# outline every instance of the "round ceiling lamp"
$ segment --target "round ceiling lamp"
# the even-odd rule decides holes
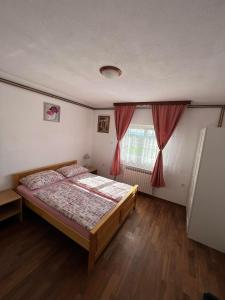
[[[100,71],[101,74],[107,78],[114,78],[119,77],[122,73],[122,71],[118,68],[114,66],[105,66],[101,67],[99,71]]]

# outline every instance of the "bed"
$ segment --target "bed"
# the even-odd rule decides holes
[[[130,189],[123,198],[115,203],[108,212],[104,214],[102,218],[96,223],[94,227],[89,230],[78,224],[69,218],[63,215],[39,199],[28,190],[20,185],[20,179],[28,175],[47,170],[56,170],[61,167],[67,166],[78,163],[76,161],[69,161],[18,173],[13,175],[14,188],[23,196],[23,204],[33,211],[48,222],[73,240],[88,251],[88,273],[92,270],[97,260],[109,243],[115,234],[122,225],[130,213],[135,209],[136,201],[137,185],[131,186]],[[79,186],[78,183],[77,188],[83,190],[80,192],[90,193],[90,198],[94,192],[96,197],[99,191],[94,191],[84,186]],[[69,183],[76,185],[78,182],[65,179],[65,184]],[[100,199],[103,195],[99,194]],[[110,197],[106,198],[110,201]]]

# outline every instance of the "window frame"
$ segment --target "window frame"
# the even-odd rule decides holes
[[[151,174],[153,170],[155,162],[157,157],[158,151],[159,150],[158,147],[156,136],[155,137],[155,151],[154,155],[155,157],[151,160],[149,168],[143,165],[139,166],[135,165],[135,163],[130,162],[126,161],[123,157],[123,150],[124,144],[123,144],[129,129],[142,129],[146,130],[150,129],[154,131],[154,135],[155,133],[154,126],[151,124],[130,124],[122,140],[121,141],[121,164],[128,167],[133,168],[138,171],[138,170],[150,173]]]

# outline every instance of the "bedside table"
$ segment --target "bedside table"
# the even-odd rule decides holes
[[[89,170],[89,173],[96,174],[97,174],[97,168],[91,166],[89,167],[86,168]]]
[[[18,194],[12,190],[6,190],[0,192],[0,221],[7,219],[12,216],[18,215],[21,222],[22,222],[22,197]]]

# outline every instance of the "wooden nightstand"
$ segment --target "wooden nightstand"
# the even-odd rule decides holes
[[[96,174],[97,174],[97,168],[90,166],[91,167],[87,167],[89,171],[89,173]]]
[[[12,216],[18,215],[21,222],[22,222],[22,197],[18,194],[12,190],[6,190],[0,192],[0,221],[2,221]]]

